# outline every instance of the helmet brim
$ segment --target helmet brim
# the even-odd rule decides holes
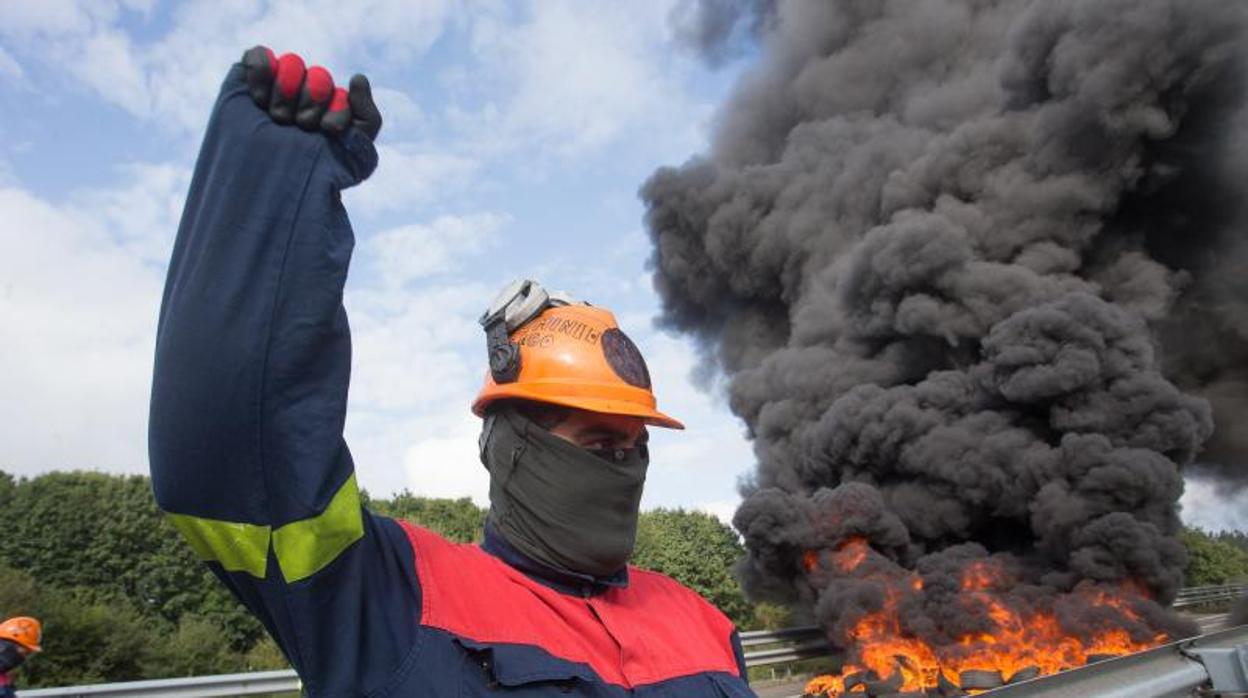
[[[484,416],[489,404],[501,399],[520,399],[590,411],[604,414],[642,417],[647,425],[678,430],[685,430],[685,425],[680,421],[654,408],[647,407],[631,401],[614,400],[584,396],[571,397],[567,396],[536,393],[519,384],[505,384],[500,386],[494,385],[488,395],[484,395],[474,402],[472,409],[477,416]]]

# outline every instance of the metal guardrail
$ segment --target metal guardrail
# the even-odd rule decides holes
[[[60,698],[92,697],[97,698],[142,698],[159,696],[163,698],[212,698],[232,696],[259,695],[299,691],[302,685],[294,670],[239,673],[235,674],[103,684],[61,688],[22,690],[18,692],[19,698],[55,697]]]
[[[1065,698],[1088,696],[1099,698],[1166,698],[1186,696],[1248,696],[1248,626],[1240,626],[1055,674],[988,691],[980,695],[992,698]]]
[[[831,651],[825,634],[822,629],[814,626],[809,626],[771,631],[747,631],[740,634],[747,667],[766,666],[826,655]],[[770,645],[781,645],[777,647],[767,647]]]
[[[257,695],[299,691],[301,684],[294,670],[287,670],[107,684],[62,688],[22,690],[19,698],[141,698],[155,696],[174,698],[215,698],[228,696]],[[747,667],[767,666],[827,655],[830,649],[823,631],[814,625],[770,631],[749,631],[740,633]],[[1233,599],[1242,594],[1248,594],[1248,584],[1184,588],[1180,591],[1173,606],[1178,608]],[[1103,695],[1099,693],[1035,693],[1036,696],[1050,696]],[[1149,654],[1172,646],[1168,645],[1142,654]],[[1204,637],[1220,637],[1229,630]],[[1010,692],[1009,696],[1034,695]],[[1131,655],[1114,661],[1122,661],[1138,655]],[[1141,694],[1111,694],[1125,696],[1148,695]],[[1195,677],[1195,671],[1188,667],[1188,673]]]
[[[1181,589],[1172,605],[1175,609],[1207,603],[1233,600],[1241,595],[1248,595],[1248,584],[1232,584],[1227,585],[1192,587]]]
[[[276,671],[105,684],[60,688],[23,690],[18,698],[142,698],[160,696],[164,698],[213,698],[244,695],[261,695],[299,691],[301,686],[298,676],[293,670]],[[747,666],[763,666],[827,655],[829,647],[822,630],[814,626],[770,631],[749,631],[740,633]]]

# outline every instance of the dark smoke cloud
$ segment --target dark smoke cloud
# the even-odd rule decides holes
[[[642,188],[653,244],[654,281],[663,301],[662,325],[698,337],[709,363],[728,376],[731,408],[747,423],[759,463],[734,522],[748,542],[742,580],[755,595],[800,602],[831,627],[878,600],[862,578],[813,579],[802,567],[803,552],[835,550],[849,535],[864,536],[887,563],[923,572],[926,586],[912,623],[935,636],[957,625],[932,602],[942,573],[981,559],[1014,571],[1016,602],[1131,580],[1166,602],[1181,585],[1186,553],[1176,538],[1183,469],[1199,456],[1224,478],[1248,478],[1248,340],[1248,248],[1240,183],[1248,180],[1242,67],[1246,6],[1223,0],[809,0],[778,3],[759,60],[721,112],[711,152],[678,168],[660,168]],[[1150,605],[1136,613],[1175,634],[1186,630]]]
[[[677,45],[692,51],[711,66],[718,66],[742,54],[753,41],[774,18],[775,0],[680,0],[673,7],[669,16],[669,23]]]

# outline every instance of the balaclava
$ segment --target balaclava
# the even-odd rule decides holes
[[[634,549],[641,497],[648,463],[648,452],[644,443],[632,449],[613,451],[590,451],[556,436],[511,408],[503,408],[488,417],[481,436],[481,459],[490,473],[490,522],[509,543],[525,555],[560,570],[606,578],[623,568]]]

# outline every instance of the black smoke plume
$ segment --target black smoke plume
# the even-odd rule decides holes
[[[847,540],[864,537],[890,564],[922,574],[926,592],[908,600],[907,631],[936,641],[959,637],[968,621],[953,605],[935,602],[947,578],[978,559],[1008,572],[1010,603],[1048,605],[1069,627],[1098,622],[1089,607],[1066,602],[1091,586],[1137,585],[1164,605],[1181,585],[1186,555],[1177,537],[1181,471],[1198,457],[1225,480],[1246,479],[1248,398],[1248,239],[1243,232],[1248,161],[1244,99],[1245,4],[1223,0],[796,0],[777,3],[762,37],[761,57],[720,112],[710,154],[655,173],[642,189],[664,326],[698,337],[710,364],[726,376],[731,407],[747,424],[758,462],[734,521],[747,543],[742,580],[752,595],[794,602],[834,630],[882,603],[862,575],[833,575],[808,560],[834,557]],[[1141,635],[1151,627],[1175,635],[1192,630],[1146,600],[1133,611]]]
[[[669,23],[677,45],[688,49],[699,55],[708,65],[717,66],[740,55],[755,38],[761,34],[774,18],[775,5],[774,0],[680,0],[673,7],[669,16]]]

